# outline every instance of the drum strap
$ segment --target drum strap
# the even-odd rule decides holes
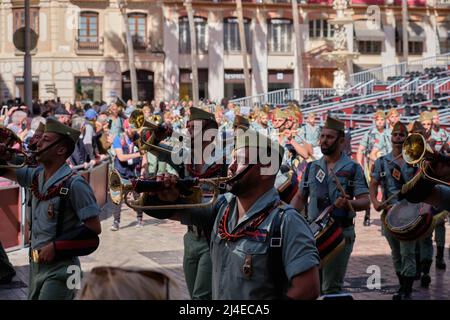
[[[389,166],[384,155],[380,159],[381,170],[380,174],[383,190],[384,199],[388,199],[388,179],[392,179],[394,184],[395,184],[396,189],[400,190],[405,182],[402,174],[400,175],[399,180],[397,180],[393,178],[394,170],[396,170],[401,173],[402,172],[400,167],[395,162],[391,161]],[[389,173],[390,177],[388,178],[387,176]]]
[[[318,211],[321,212],[325,210],[328,206],[332,204],[329,195],[329,186],[326,178],[321,182],[323,183],[318,183],[317,192],[317,196],[316,198]],[[345,172],[343,169],[335,173],[338,178],[339,176],[346,177],[347,182],[344,187],[346,192],[350,197],[351,200],[354,196],[354,189],[355,179],[357,164],[353,162],[350,171]],[[333,211],[333,216],[337,216],[342,217],[348,215],[348,212],[342,209],[335,208]]]
[[[282,228],[281,227],[283,223],[285,214],[285,203],[277,208],[281,209],[276,213],[274,218],[272,222],[269,241],[268,269],[269,270],[273,280],[275,296],[282,300],[284,294],[284,290],[286,290],[287,278],[283,264],[282,257],[282,240],[283,242]]]
[[[305,203],[305,217],[308,217],[308,205],[307,203],[309,195],[310,190],[309,189],[309,173],[313,162],[308,162],[304,174],[303,184],[302,187],[302,195],[304,199]]]

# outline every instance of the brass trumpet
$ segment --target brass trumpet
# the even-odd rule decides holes
[[[257,120],[258,116],[258,115],[251,113],[253,114],[250,114],[248,118],[250,122],[253,122]]]
[[[10,160],[0,159],[0,169],[6,168],[7,169],[15,169],[23,167],[30,161],[29,156],[23,151],[12,147],[16,144],[19,144],[22,149],[22,142],[20,138],[11,130],[5,127],[0,127],[0,143],[2,143],[5,145],[5,149],[1,151],[4,155],[10,156],[14,155],[19,156],[23,156],[22,162],[17,163],[9,162]]]
[[[202,208],[212,205],[216,200],[219,194],[219,190],[225,187],[225,182],[230,178],[215,178],[205,179],[193,178],[181,179],[177,181],[177,185],[180,189],[181,194],[184,195],[189,202],[199,201],[196,203],[165,205],[144,205],[146,193],[160,190],[163,186],[163,182],[152,179],[134,179],[129,182],[124,182],[117,171],[113,170],[110,174],[109,181],[110,194],[113,203],[119,204],[124,200],[125,204],[134,210],[141,210],[145,211],[156,210],[174,210],[183,209]],[[201,191],[199,185],[209,185],[214,191],[212,198],[207,203],[200,202],[202,197]],[[142,193],[139,199],[131,202],[128,199],[128,194],[132,192]]]
[[[139,139],[135,141],[138,146],[139,150],[149,151],[151,148],[156,149],[160,148],[155,144],[171,136],[173,132],[172,128],[164,124],[160,125],[156,125],[154,122],[159,123],[161,120],[161,116],[157,115],[152,116],[151,121],[147,121],[142,110],[139,109],[132,112],[129,118],[129,122],[134,125],[134,127],[140,131]]]

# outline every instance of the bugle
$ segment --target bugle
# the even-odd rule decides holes
[[[212,197],[208,202],[203,202],[182,204],[160,205],[144,205],[145,198],[145,194],[151,192],[155,192],[162,189],[165,184],[161,181],[157,181],[154,179],[133,179],[129,182],[125,183],[116,169],[110,173],[109,185],[112,202],[119,205],[123,200],[127,206],[135,210],[151,211],[152,210],[170,210],[187,209],[207,207],[213,204],[216,200],[219,194],[219,190],[226,187],[224,185],[228,178],[213,178],[207,179],[191,178],[179,179],[176,186],[179,188],[182,195],[192,195],[192,197],[187,197],[186,200],[191,200],[199,195],[192,190],[202,185],[209,185],[214,191]],[[142,194],[139,199],[131,202],[128,199],[128,193],[134,192]]]
[[[0,127],[0,143],[4,144],[4,148],[0,151],[1,155],[0,160],[0,169],[6,168],[7,169],[12,169],[24,167],[29,161],[29,157],[22,149],[22,142],[20,138],[11,130],[5,127]],[[23,157],[19,163],[14,162],[10,162],[11,159],[15,159],[14,155]],[[15,144],[19,144],[20,149],[14,148]]]

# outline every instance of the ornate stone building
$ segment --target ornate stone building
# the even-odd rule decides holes
[[[109,101],[117,95],[126,99],[131,97],[128,56],[126,51],[124,19],[116,0],[31,0],[31,25],[39,36],[37,48],[33,52],[33,96],[44,100],[58,96],[63,101],[86,100],[102,100]],[[127,0],[127,19],[133,38],[140,100],[176,99],[190,96],[190,44],[186,10],[181,0]],[[240,47],[235,1],[193,1],[193,5],[195,18],[200,97],[208,97],[215,100],[244,95],[243,63]],[[249,64],[251,71],[252,95],[283,88],[294,87],[295,72],[294,41],[291,4],[288,0],[269,0],[243,1],[243,7]],[[348,47],[361,55],[346,72],[352,72],[398,63],[402,58],[401,0],[353,0],[348,8],[355,22],[347,30]],[[320,58],[320,54],[333,48],[333,28],[326,21],[336,15],[330,0],[307,0],[299,3],[300,25],[302,43],[303,71],[305,87],[331,87],[335,65]],[[408,14],[409,58],[416,59],[450,51],[450,2],[446,0],[408,0]],[[13,32],[23,25],[23,0],[0,0],[0,88],[3,102],[23,95],[23,54],[13,46]]]

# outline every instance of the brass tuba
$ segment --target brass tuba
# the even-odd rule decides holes
[[[432,170],[431,165],[434,162],[439,160],[450,161],[450,157],[444,154],[433,150],[426,140],[423,135],[417,133],[413,133],[407,137],[403,144],[402,149],[402,155],[404,160],[409,164],[417,164],[421,170],[419,175],[414,179],[422,177],[431,181],[438,184],[442,184],[450,186],[450,183],[434,177],[432,175]],[[431,164],[427,162],[426,160],[430,161]]]
[[[218,197],[220,188],[225,188],[224,184],[229,178],[214,178],[208,179],[190,178],[177,180],[177,186],[185,192],[181,192],[189,203],[185,204],[161,205],[145,205],[146,195],[150,192],[154,192],[163,188],[163,182],[152,179],[134,179],[127,183],[124,182],[117,170],[114,170],[110,173],[109,184],[110,193],[113,203],[120,204],[123,200],[127,206],[135,210],[151,211],[152,210],[170,210],[187,209],[207,207],[213,204]],[[200,185],[209,185],[214,191],[212,198],[207,202],[201,202],[202,197]],[[142,194],[139,199],[130,202],[128,199],[128,193],[135,192]]]
[[[3,153],[0,158],[0,169],[6,168],[7,169],[15,169],[23,167],[30,161],[29,157],[22,149],[22,142],[20,138],[11,130],[5,127],[0,127],[0,143],[5,144],[5,149],[1,151]],[[16,158],[15,156],[23,157],[24,158],[19,160],[22,162],[17,163],[14,161]],[[21,149],[12,148],[18,143]]]

